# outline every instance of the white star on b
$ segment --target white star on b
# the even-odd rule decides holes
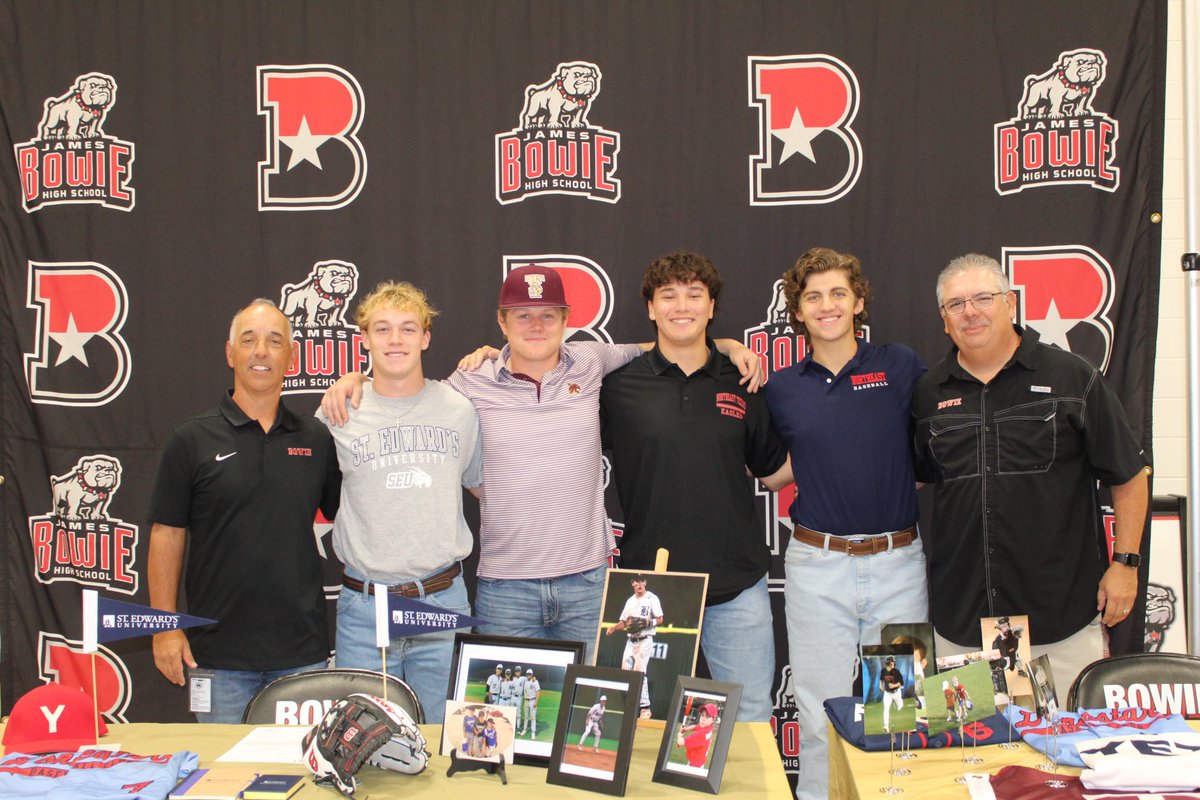
[[[799,109],[795,108],[789,128],[774,129],[771,134],[782,141],[784,145],[779,164],[786,162],[792,155],[799,153],[812,162],[816,162],[815,155],[811,143],[814,138],[822,132],[823,128],[810,128],[805,126],[801,117]]]
[[[60,333],[49,332],[49,337],[60,345],[60,351],[54,366],[58,366],[73,358],[78,360],[86,366],[90,366],[83,348],[93,334],[78,332],[73,315],[69,315],[66,330]]]
[[[1064,320],[1060,315],[1054,300],[1051,300],[1044,320],[1028,321],[1028,325],[1038,331],[1041,341],[1046,344],[1053,344],[1068,352],[1072,351],[1066,334],[1078,324],[1080,320]]]
[[[288,171],[292,170],[297,164],[303,161],[308,161],[319,169],[323,169],[317,152],[318,148],[328,140],[329,136],[320,136],[311,134],[306,118],[302,116],[296,136],[282,136],[278,138],[291,149],[291,155],[287,167]]]

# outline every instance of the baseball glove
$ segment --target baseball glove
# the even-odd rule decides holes
[[[424,739],[410,716],[399,706],[375,696],[356,693],[334,704],[319,723],[305,737],[302,744],[304,761],[315,774],[317,785],[331,785],[347,796],[352,796],[357,788],[355,776],[365,761],[378,767],[416,774],[424,769],[429,756]]]
[[[645,630],[649,625],[648,621],[644,618],[640,617],[631,617],[626,622],[624,630],[629,634],[636,634]]]

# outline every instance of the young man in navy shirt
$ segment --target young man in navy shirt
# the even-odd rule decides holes
[[[790,512],[794,533],[785,555],[787,632],[795,698],[801,730],[801,751],[797,798],[826,798],[828,791],[826,724],[822,701],[848,693],[861,644],[879,644],[882,625],[927,620],[926,563],[915,528],[918,512],[909,440],[909,411],[913,385],[926,368],[909,347],[898,344],[876,346],[856,336],[865,321],[870,292],[857,258],[826,248],[812,248],[783,277],[788,310],[797,333],[804,334],[809,350],[803,361],[773,376],[765,391],[773,423],[789,449],[798,494]]]

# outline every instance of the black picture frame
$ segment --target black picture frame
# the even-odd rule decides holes
[[[584,665],[567,667],[566,680],[555,733],[554,745],[548,767],[546,782],[618,796],[625,794],[637,720],[642,672]],[[595,710],[600,708],[599,731],[592,720]],[[589,749],[586,741],[590,736],[592,745]]]
[[[680,676],[676,681],[671,704],[672,711],[665,728],[652,781],[714,794],[719,792],[742,693],[742,685],[684,676]],[[694,757],[699,750],[689,739],[702,734],[698,724],[710,704],[717,707],[704,756],[697,764]]]
[[[549,761],[554,744],[559,707],[569,668],[582,663],[585,649],[583,642],[514,637],[458,632],[455,637],[454,649],[447,691],[447,700],[485,703],[486,677],[494,673],[497,664],[506,665],[509,670],[519,665],[524,669],[533,669],[541,685],[538,707],[536,736],[522,735],[518,734],[515,740],[516,763],[545,766]]]

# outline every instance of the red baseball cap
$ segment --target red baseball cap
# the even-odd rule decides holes
[[[17,700],[13,707],[4,732],[3,743],[6,753],[20,752],[33,754],[76,750],[83,746],[97,744],[97,717],[91,697],[78,688],[49,683],[31,690]],[[106,735],[108,731],[103,718],[98,718],[99,734]]]
[[[708,703],[701,706],[701,711],[712,719],[717,718],[718,710],[716,704],[712,703]]]
[[[523,307],[568,307],[561,277],[555,269],[534,264],[516,268],[509,273],[504,282],[499,297],[499,309]]]

